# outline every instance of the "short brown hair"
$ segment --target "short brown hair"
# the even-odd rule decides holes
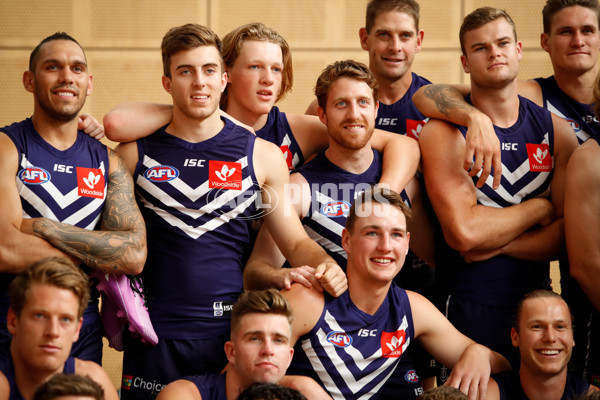
[[[326,109],[327,98],[330,87],[334,82],[341,78],[349,78],[365,82],[372,90],[373,98],[375,102],[378,100],[378,85],[377,80],[371,71],[365,64],[352,60],[344,60],[335,62],[327,66],[322,72],[318,78],[315,86],[314,91],[318,101],[318,105],[324,110]]]
[[[282,84],[276,101],[283,99],[288,92],[292,89],[293,81],[293,73],[292,56],[290,48],[285,39],[276,31],[258,22],[243,25],[233,30],[223,37],[223,42],[222,57],[227,68],[231,68],[239,56],[242,47],[245,41],[266,41],[277,45],[281,48],[283,64],[282,79]],[[227,89],[221,98],[221,108],[225,111],[227,103]]]
[[[378,186],[370,190],[361,192],[355,200],[349,211],[345,226],[346,230],[352,233],[356,221],[359,217],[357,209],[358,209],[364,204],[368,203],[387,204],[400,210],[408,221],[412,216],[412,213],[409,207],[404,202],[400,195],[396,192],[387,188]]]
[[[40,260],[27,268],[13,279],[9,286],[10,307],[19,318],[23,308],[28,300],[29,290],[33,284],[49,285],[70,291],[79,299],[78,317],[81,318],[90,298],[89,281],[88,277],[68,259],[63,257],[51,257]]]
[[[514,316],[512,321],[512,325],[515,330],[519,333],[519,324],[524,304],[527,300],[539,298],[554,298],[559,299],[564,302],[568,309],[571,318],[571,322],[573,322],[573,316],[571,312],[570,307],[564,300],[560,295],[550,290],[544,289],[539,289],[525,294],[517,305]]]
[[[383,13],[394,11],[408,14],[414,19],[416,31],[419,32],[420,6],[415,0],[370,0],[367,6],[365,26],[367,33],[370,33],[373,26],[374,26],[376,18]]]
[[[465,44],[464,44],[466,33],[473,30],[478,29],[500,18],[503,18],[512,26],[515,42],[517,39],[516,27],[512,19],[506,11],[492,7],[480,7],[469,14],[465,17],[459,31],[459,37],[461,48],[463,55],[466,55]]]
[[[459,389],[449,386],[439,386],[428,390],[419,396],[418,395],[417,400],[468,400],[469,398],[466,394],[462,393]]]
[[[239,327],[241,320],[245,315],[257,313],[260,314],[269,314],[280,315],[286,317],[291,325],[292,319],[292,310],[286,298],[278,291],[274,289],[268,289],[257,291],[246,291],[241,294],[233,307],[231,317],[231,333],[235,332]]]
[[[213,46],[218,50],[221,66],[223,65],[221,54],[222,45],[220,39],[213,31],[206,27],[198,24],[193,24],[189,23],[184,25],[172,28],[167,32],[162,41],[161,47],[163,66],[163,73],[166,77],[171,78],[170,68],[171,58],[174,54],[184,50],[194,49],[203,46]]]
[[[82,396],[91,397],[96,400],[104,400],[104,391],[102,387],[88,376],[60,374],[54,374],[49,380],[38,387],[33,395],[32,400],[52,400],[59,397],[66,396]]]
[[[543,20],[543,27],[544,33],[549,34],[551,33],[551,21],[555,14],[568,7],[578,6],[590,9],[596,14],[599,27],[600,25],[600,6],[597,0],[547,0],[542,12]]]

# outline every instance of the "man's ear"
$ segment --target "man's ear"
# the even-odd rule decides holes
[[[321,122],[326,126],[327,126],[327,117],[324,109],[319,106],[317,106],[317,114]]]
[[[78,323],[78,325],[76,331],[74,335],[73,342],[74,343],[78,340],[80,331],[82,326],[83,318],[84,317],[80,317]]]
[[[93,90],[93,76],[89,75],[88,87],[87,90],[86,95],[89,96],[92,94]]]
[[[22,80],[24,88],[29,92],[33,93],[34,89],[34,76],[32,72],[28,70],[24,71]]]
[[[172,84],[171,79],[164,75],[162,77],[162,84],[165,90],[170,94],[172,94]]]
[[[13,308],[9,308],[7,314],[7,328],[9,332],[13,335],[15,335],[17,328],[18,322],[18,318],[16,314],[12,309]]]
[[[365,27],[361,27],[359,30],[359,36],[362,50],[369,50],[367,42],[368,36],[368,35],[367,31]]]
[[[350,253],[350,234],[348,230],[344,228],[342,232],[342,241],[341,241],[343,249],[347,252],[345,253]]]
[[[518,348],[519,346],[519,339],[518,332],[517,334],[515,327],[511,328],[511,338],[512,344],[513,346]]]
[[[549,37],[548,34],[544,33],[543,32],[540,36],[540,45],[545,51],[549,53],[550,51],[549,41]]]
[[[224,348],[226,356],[229,362],[230,363],[235,364],[235,344],[230,340],[225,343]]]

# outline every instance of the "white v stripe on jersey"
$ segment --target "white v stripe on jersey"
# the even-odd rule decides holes
[[[329,359],[335,366],[334,370],[335,374],[342,378],[344,382],[353,393],[357,393],[368,383],[376,380],[381,382],[369,394],[365,394],[363,398],[368,398],[374,394],[387,380],[394,371],[398,364],[398,358],[387,358],[374,370],[357,380],[344,361],[338,355],[335,348],[327,340],[327,333],[322,328],[317,331],[316,335],[320,344],[325,350]],[[337,392],[334,381],[327,370],[324,366],[312,347],[309,339],[302,340],[302,347],[315,370],[332,395]],[[382,355],[381,347],[374,353],[365,357],[357,349],[352,346],[348,346],[343,349],[352,359],[359,370],[364,371],[369,367],[372,367],[374,360],[381,359]],[[327,310],[324,319],[326,323],[332,331],[343,331],[333,316]],[[406,330],[409,326],[405,315],[401,324],[397,330]],[[404,354],[410,343],[410,339],[409,339],[401,346]]]

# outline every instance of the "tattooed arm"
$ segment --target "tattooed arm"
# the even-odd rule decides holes
[[[494,178],[493,187],[498,188],[501,176],[500,144],[496,135],[491,121],[488,116],[466,102],[463,97],[470,92],[470,87],[466,85],[449,85],[435,84],[425,86],[419,89],[413,97],[413,101],[419,110],[428,117],[443,120],[467,127],[466,146],[463,161],[463,168],[469,172],[469,176],[475,176],[481,171],[480,177],[477,183],[477,187],[483,186],[493,167],[494,171]]]
[[[106,198],[102,214],[100,230],[91,231],[43,218],[24,220],[21,230],[45,239],[57,248],[93,268],[111,273],[139,274],[143,268],[147,254],[145,225],[134,197],[134,186],[133,181],[122,160],[113,150],[109,149],[109,180]]]

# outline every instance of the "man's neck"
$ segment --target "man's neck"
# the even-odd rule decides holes
[[[236,400],[241,392],[246,389],[247,386],[243,384],[233,365],[229,363],[226,368],[226,376],[225,380],[226,384],[226,396],[227,400]]]
[[[529,400],[560,400],[564,392],[567,378],[567,372],[566,368],[561,372],[553,376],[534,374],[522,365],[519,371],[519,377],[523,391]]]
[[[573,99],[581,103],[590,104],[594,102],[593,92],[599,68],[597,65],[595,67],[578,75],[572,71],[563,70],[556,68],[554,71],[554,76],[558,86],[563,92]]]
[[[52,118],[41,112],[34,112],[32,119],[33,125],[36,130],[43,139],[58,150],[65,150],[71,147],[77,139],[78,116],[69,121],[60,121]]]
[[[370,142],[368,142],[366,146],[358,150],[349,149],[342,146],[331,140],[329,146],[325,153],[328,160],[340,168],[354,174],[363,174],[371,165],[374,158]]]
[[[519,101],[517,87],[517,82],[515,80],[505,87],[500,89],[480,88],[471,81],[471,100],[472,104],[489,117],[496,126],[503,128],[508,128],[515,124],[518,119],[519,113]]]
[[[412,83],[412,73],[410,68],[400,79],[390,80],[376,75],[379,84],[378,91],[378,98],[380,102],[387,105],[391,105],[402,99],[408,90]]]
[[[385,300],[390,288],[391,282],[383,285],[379,284],[370,284],[363,281],[356,277],[352,277],[352,273],[348,273],[348,289],[349,295],[354,305],[362,311],[370,315],[374,315],[379,309]]]
[[[48,380],[52,376],[57,373],[61,373],[64,367],[62,367],[58,370],[53,372],[43,371],[38,371],[23,360],[16,356],[15,357],[16,351],[11,345],[11,356],[13,360],[16,386],[24,399],[31,399],[37,387]]]
[[[198,143],[209,139],[217,135],[224,128],[224,123],[221,119],[218,111],[203,119],[191,119],[183,114],[175,108],[174,110],[172,122],[167,126],[166,131],[170,134],[191,143]]]
[[[262,114],[258,115],[240,106],[235,102],[229,101],[228,103],[226,112],[232,117],[238,121],[242,123],[251,127],[255,132],[261,129],[266,125],[268,118],[268,114]]]

